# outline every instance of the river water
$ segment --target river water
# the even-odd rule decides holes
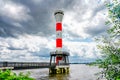
[[[53,75],[49,75],[49,69],[48,68],[36,69],[21,70],[14,70],[14,72],[18,74],[20,72],[21,72],[27,73],[28,71],[32,74],[30,76],[36,79],[37,80],[97,80],[97,79],[98,76],[94,75],[102,70],[95,66],[90,66],[83,64],[71,64],[70,67],[70,73],[68,74],[61,74]]]

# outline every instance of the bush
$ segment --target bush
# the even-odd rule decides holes
[[[27,74],[19,73],[18,75],[10,70],[8,70],[4,71],[0,70],[0,80],[36,80],[34,79],[28,76],[31,74],[28,72]]]

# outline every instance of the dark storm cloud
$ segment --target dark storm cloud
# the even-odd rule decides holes
[[[53,17],[53,12],[57,9],[61,9],[66,10],[71,8],[73,4],[73,0],[57,0],[59,1],[53,0],[41,0],[41,1],[39,0],[37,1],[39,2],[34,2],[38,0],[36,0],[11,0],[12,3],[21,5],[22,6],[26,7],[30,10],[27,14],[32,17],[30,18],[32,19],[30,19],[26,21],[22,20],[24,21],[15,21],[15,20],[11,22],[10,23],[10,18],[5,20],[6,16],[4,16],[4,20],[3,18],[0,18],[0,23],[3,25],[0,25],[1,33],[2,36],[13,36],[15,34],[27,33],[28,34],[37,34],[43,36],[47,36],[53,34],[55,31],[54,27],[55,23],[54,16]],[[16,23],[16,22],[20,24],[21,26],[22,27],[17,27],[13,25],[10,25],[15,23]],[[6,4],[8,3],[6,2],[5,2]],[[1,14],[0,16],[2,16]],[[7,31],[6,29],[7,27]]]
[[[95,36],[100,34],[101,33],[105,32],[106,31],[105,28],[98,28],[102,26],[97,26],[99,27],[95,29],[95,28],[84,29],[86,30],[84,31],[90,35]]]
[[[6,22],[1,19],[0,20],[0,36],[2,37],[6,37],[10,36],[13,37],[17,37],[18,34],[22,34],[23,32],[22,28],[17,27]],[[8,20],[8,22],[9,22],[9,21]]]
[[[21,48],[9,47],[6,49],[13,50],[27,50],[25,48],[23,49]]]
[[[94,36],[98,36],[104,33],[105,35],[105,33],[108,29],[109,27],[105,25],[105,23],[101,21],[100,23],[99,21],[99,24],[95,26],[93,25],[88,26],[90,27],[84,28],[84,32],[92,36],[93,37]]]
[[[0,2],[5,2],[3,3],[8,4],[8,2],[12,2],[11,3],[19,6],[18,8],[18,10],[21,5],[23,9],[22,10],[20,14],[18,11],[18,16],[22,16],[23,18],[21,20],[13,19],[10,18],[6,15],[2,16],[0,12],[0,23],[3,25],[0,25],[0,36],[4,37],[11,36],[16,36],[24,34],[28,34],[44,36],[49,36],[55,33],[55,20],[53,15],[55,10],[60,9],[65,10],[63,11],[67,12],[69,11],[74,13],[73,18],[78,22],[80,22],[85,21],[82,18],[84,14],[90,10],[93,10],[90,17],[86,20],[91,20],[97,13],[104,9],[104,5],[103,4],[97,7],[92,8],[90,5],[94,3],[85,4],[85,1],[79,0],[80,1],[68,0],[9,0],[11,1],[7,0],[8,1],[1,0]],[[79,36],[77,35],[79,34],[75,34],[69,31],[65,31],[67,32],[73,37]],[[23,15],[22,13],[23,10]],[[68,15],[70,14],[65,14]],[[4,12],[3,14],[5,14]],[[94,33],[93,35],[95,35]],[[14,18],[14,15],[13,16]],[[16,24],[18,25],[15,25]]]

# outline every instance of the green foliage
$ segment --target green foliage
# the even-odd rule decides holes
[[[34,79],[29,77],[30,73],[25,74],[21,73],[18,74],[18,75],[10,70],[8,70],[4,71],[0,70],[0,80],[36,80]]]
[[[111,34],[111,36],[118,37],[116,36],[120,36],[120,2],[116,0],[112,0],[114,1],[111,3],[107,3],[106,6],[108,9],[108,18],[109,18],[107,22],[106,21],[107,26],[108,24],[112,26],[108,31],[109,34]]]
[[[97,44],[99,45],[97,46],[99,50],[101,50],[102,55],[102,59],[97,60],[94,64],[93,62],[93,64],[97,65],[104,70],[99,73],[103,75],[101,76],[104,77],[108,80],[120,80],[120,2],[117,0],[112,0],[112,2],[111,3],[107,3],[106,6],[108,10],[108,18],[109,18],[107,22],[105,24],[110,26],[110,28],[107,33],[108,33],[108,36],[107,37],[103,36],[102,38],[97,39],[97,41],[101,44]]]
[[[120,43],[113,42],[113,40],[111,43],[111,40],[104,39],[104,42],[102,39],[102,43],[105,45],[100,45],[99,43],[98,47],[101,51],[102,55],[103,53],[102,59],[97,60],[95,63],[92,63],[99,66],[99,68],[103,68],[103,69],[102,73],[107,80],[119,80],[120,78],[120,47],[119,47],[115,44],[120,44]]]

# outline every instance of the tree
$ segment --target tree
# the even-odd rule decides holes
[[[99,72],[103,75],[101,76],[104,77],[108,80],[120,80],[120,4],[119,0],[112,0],[112,2],[108,3],[106,3],[106,6],[108,10],[108,19],[106,23],[106,25],[109,25],[110,27],[107,32],[109,34],[106,36],[101,36],[103,37],[96,40],[101,44],[98,44],[98,49],[100,49],[102,54],[102,59],[100,59],[96,61],[97,65],[101,68],[103,68],[103,71]]]

